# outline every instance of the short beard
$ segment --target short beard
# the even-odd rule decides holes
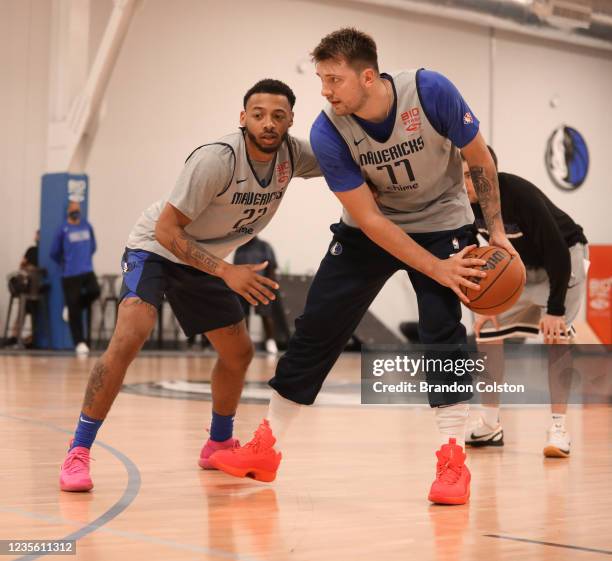
[[[368,95],[364,92],[363,92],[361,96],[361,98],[355,108],[349,113],[354,114],[360,113],[358,112],[363,109],[369,99]]]
[[[248,136],[250,140],[260,152],[268,154],[272,154],[277,152],[281,145],[287,138],[288,134],[287,132],[279,138],[279,143],[275,146],[262,146],[257,140],[256,136],[246,127],[245,128]]]

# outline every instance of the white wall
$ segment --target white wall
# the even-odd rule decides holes
[[[500,162],[500,169],[516,173],[532,181],[544,191],[556,205],[565,210],[584,228],[587,237],[591,243],[612,243],[612,230],[609,213],[612,203],[611,159],[609,133],[612,129],[612,55],[577,47],[572,48],[507,33],[500,33],[496,41],[494,132],[494,143]],[[576,191],[568,192],[554,186],[548,176],[544,163],[545,145],[554,128],[564,124],[574,127],[585,137],[590,154],[590,167],[586,183]],[[554,97],[558,97],[558,106],[553,108],[549,102]]]
[[[17,268],[26,248],[33,243],[35,231],[39,223],[39,205],[41,177],[44,172],[48,103],[48,64],[50,3],[24,0],[2,0],[0,5],[0,241],[0,309],[0,317],[3,325],[7,293],[4,280],[8,272]]]
[[[300,75],[295,69],[324,34],[350,24],[370,32],[378,42],[381,65],[384,70],[425,66],[442,72],[455,82],[481,121],[486,136],[492,128],[502,167],[531,179],[582,223],[593,241],[612,242],[604,211],[611,205],[606,182],[612,167],[605,153],[612,114],[604,104],[612,91],[612,56],[509,34],[496,34],[493,112],[490,116],[490,37],[487,29],[384,9],[346,7],[343,3],[268,0],[255,3],[245,0],[223,3],[210,0],[148,0],[135,17],[108,88],[104,118],[93,147],[87,170],[91,181],[90,218],[97,231],[100,249],[94,262],[99,273],[116,271],[125,240],[134,221],[149,203],[168,194],[186,156],[195,147],[233,130],[237,125],[243,92],[261,77],[276,77],[289,83],[298,97],[293,134],[304,137],[322,106],[318,81],[312,70]],[[2,194],[11,206],[2,210],[3,256],[0,262],[0,278],[17,264],[36,224],[46,128],[47,53],[49,8],[47,2],[4,0],[0,6],[0,56],[8,55],[9,80],[2,74],[0,117],[9,124],[2,139]],[[339,205],[322,180],[294,180],[281,209],[263,236],[274,244],[282,267],[289,266],[291,272],[315,271],[330,238],[328,227],[339,215]],[[568,195],[551,186],[543,166],[544,144],[553,128],[565,121],[585,134],[593,158],[588,181],[579,191]],[[394,329],[402,319],[416,319],[416,302],[404,275],[393,278],[374,304],[375,311]],[[96,0],[91,11],[91,45],[96,46],[111,6],[110,0]],[[562,101],[557,110],[549,109],[548,101],[554,91]]]

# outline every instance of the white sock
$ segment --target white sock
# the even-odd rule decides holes
[[[275,447],[278,451],[280,447],[286,431],[292,422],[298,416],[302,405],[285,398],[273,390],[266,418],[268,420],[273,434],[276,439]]]
[[[558,428],[565,430],[565,424],[566,414],[560,414],[552,413],[551,418],[552,416],[552,424]]]
[[[459,403],[445,407],[439,407],[435,408],[436,420],[440,435],[441,444],[447,444],[450,438],[455,438],[458,445],[465,448],[465,434],[469,412],[469,403]]]
[[[485,423],[490,427],[495,428],[499,423],[499,406],[486,406],[486,405],[482,407],[482,417]]]

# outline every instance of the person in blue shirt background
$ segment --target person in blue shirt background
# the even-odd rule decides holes
[[[68,309],[68,315],[71,333],[77,354],[86,354],[90,351],[83,332],[83,310],[89,310],[91,304],[100,296],[100,289],[93,268],[92,257],[96,250],[96,241],[92,226],[85,220],[81,218],[80,202],[70,201],[67,210],[67,220],[58,230],[51,246],[50,257],[62,267],[62,280],[65,302]],[[87,338],[91,337],[88,329]]]

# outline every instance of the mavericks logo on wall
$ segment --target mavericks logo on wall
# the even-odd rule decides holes
[[[83,202],[85,198],[86,187],[87,187],[86,181],[82,180],[72,179],[68,179],[68,200],[76,202]]]
[[[575,129],[563,125],[554,130],[548,140],[545,159],[548,173],[551,179],[556,186],[564,190],[575,190],[583,184],[587,176],[589,165],[589,156],[586,143],[582,135]]]

